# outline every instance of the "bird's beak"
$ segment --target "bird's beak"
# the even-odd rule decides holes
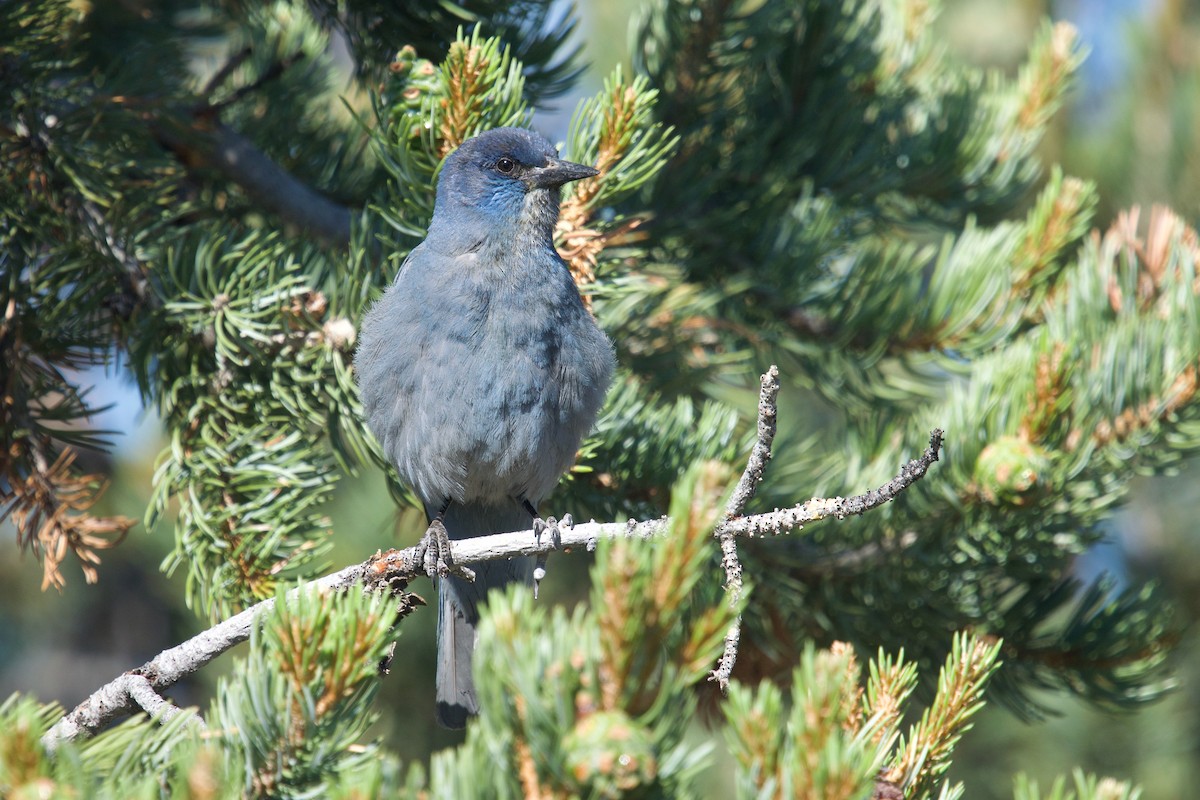
[[[598,175],[599,171],[591,167],[567,161],[551,159],[545,166],[535,168],[526,172],[526,179],[530,188],[547,188],[560,186],[569,182]]]

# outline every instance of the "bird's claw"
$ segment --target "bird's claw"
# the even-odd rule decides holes
[[[541,545],[541,536],[549,531],[552,549],[559,549],[562,545],[562,528],[570,529],[574,527],[574,523],[570,514],[565,514],[560,521],[553,517],[545,519],[534,517],[532,527],[537,543]],[[545,577],[546,571],[547,553],[538,553],[533,575],[534,583],[534,598],[537,599],[541,580]]]
[[[429,525],[420,543],[420,557],[426,573],[429,577],[444,576],[449,574],[449,564],[447,560],[450,554],[450,547],[448,533],[443,522],[435,518]]]
[[[562,546],[562,528],[570,529],[574,527],[574,523],[570,514],[565,514],[560,521],[553,517],[543,519],[539,517],[534,518],[532,526],[536,541],[540,546],[542,535],[549,532],[551,539],[551,547],[556,550]]]
[[[429,525],[419,545],[419,557],[427,575],[432,578],[454,575],[473,582],[475,576],[472,570],[454,563],[452,556],[449,536],[444,524],[440,519],[434,519]]]

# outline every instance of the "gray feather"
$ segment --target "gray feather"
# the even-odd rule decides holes
[[[488,591],[515,582],[529,584],[532,580],[533,558],[519,558],[503,561],[494,561],[473,565],[477,577],[473,583],[450,577],[439,580],[438,659],[436,678],[437,715],[439,723],[448,728],[465,727],[467,716],[478,714],[478,703],[472,671],[472,661],[480,609]],[[506,507],[452,505],[444,518],[448,529],[454,538],[523,529],[530,519],[524,509],[514,503]]]
[[[444,521],[451,539],[530,527],[521,501],[537,506],[571,465],[604,400],[614,367],[613,347],[584,306],[567,267],[553,247],[552,237],[559,206],[559,184],[595,173],[592,169],[560,161],[550,144],[532,132],[508,128],[486,132],[466,142],[444,163],[434,215],[426,240],[411,252],[393,284],[364,317],[355,365],[366,421],[399,473],[430,510],[450,504]],[[530,582],[531,564],[511,562],[478,565],[475,585],[449,578],[440,585],[438,692],[440,721],[458,728],[478,707],[471,671],[478,610],[488,590],[513,581]],[[516,165],[508,172],[500,170],[501,158]]]

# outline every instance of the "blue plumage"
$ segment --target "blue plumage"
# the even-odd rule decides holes
[[[613,348],[582,303],[573,279],[551,241],[563,183],[596,174],[592,168],[561,161],[546,139],[523,129],[501,128],[465,141],[443,164],[433,219],[425,240],[412,251],[392,285],[364,318],[355,365],[367,422],[403,478],[424,503],[431,519],[444,506],[447,532],[455,539],[530,527],[524,502],[536,507],[569,468],[604,399],[614,367]],[[533,564],[522,559],[479,565],[474,585],[453,577],[440,580],[438,695],[438,720],[451,727],[461,727],[478,708],[470,667],[479,605],[487,590],[515,580],[529,582]]]

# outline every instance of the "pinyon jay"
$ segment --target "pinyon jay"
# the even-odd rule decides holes
[[[571,275],[552,242],[562,184],[598,174],[593,168],[561,160],[545,138],[524,129],[500,128],[470,138],[446,159],[439,179],[434,214],[425,240],[409,254],[394,282],[363,319],[355,366],[367,423],[403,479],[421,499],[431,523],[427,543],[441,522],[450,540],[529,528],[538,506],[570,466],[605,397],[615,365],[612,346],[582,302]],[[456,729],[479,710],[471,667],[480,605],[489,590],[513,582],[531,582],[532,562],[526,558],[475,564],[475,582],[444,574],[439,580],[437,711],[439,723]]]

